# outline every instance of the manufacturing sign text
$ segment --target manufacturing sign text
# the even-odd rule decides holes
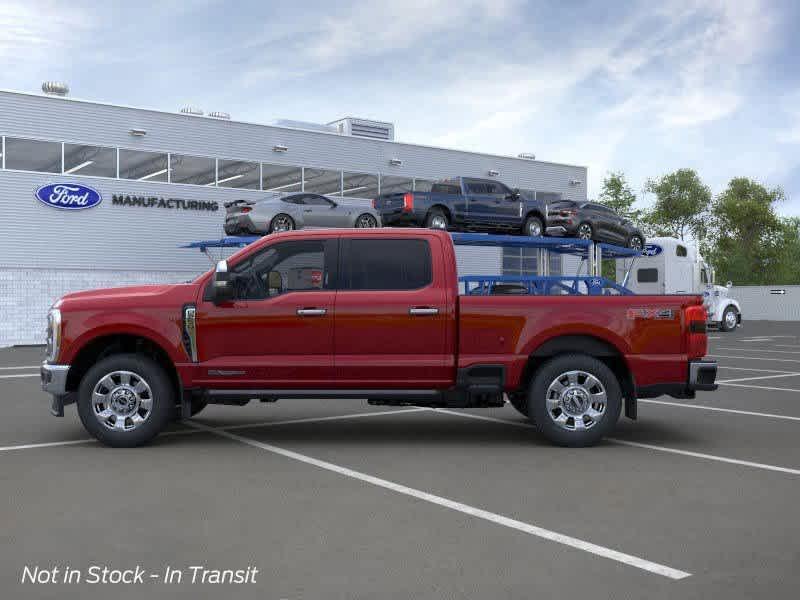
[[[174,209],[208,211],[214,212],[220,209],[217,202],[213,201],[208,201],[190,200],[179,198],[166,198],[154,196],[121,195],[112,194],[112,205],[138,207]]]
[[[656,244],[646,244],[642,252],[642,256],[657,256],[663,251],[662,247]]]
[[[90,208],[96,206],[102,202],[102,197],[100,193],[92,188],[80,184],[68,183],[58,183],[54,184],[48,184],[40,187],[35,191],[35,195],[38,200],[46,205],[60,209],[73,210],[78,210]]]

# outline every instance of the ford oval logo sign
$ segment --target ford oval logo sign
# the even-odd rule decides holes
[[[652,256],[656,256],[663,251],[662,247],[656,244],[646,244],[641,255],[650,257]]]
[[[102,197],[99,192],[87,186],[75,183],[58,183],[45,185],[38,188],[35,193],[36,198],[42,203],[55,208],[70,210],[78,210],[90,208],[96,206],[102,202]]]

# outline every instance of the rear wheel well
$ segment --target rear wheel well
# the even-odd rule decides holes
[[[448,219],[448,222],[452,224],[452,216],[450,211],[445,205],[439,204],[435,204],[428,209],[427,215],[430,215],[430,213],[437,209],[442,211]]]
[[[545,218],[541,211],[537,209],[532,209],[526,213],[524,218],[523,223],[527,221],[527,219],[533,216],[538,218],[542,221],[543,227],[545,224]]]
[[[101,359],[115,354],[130,353],[141,354],[149,357],[161,366],[167,374],[175,391],[175,398],[180,402],[181,394],[181,387],[179,377],[172,361],[166,351],[155,342],[143,336],[124,334],[114,334],[96,338],[88,343],[80,350],[71,364],[67,379],[67,391],[74,392],[78,390],[81,380],[88,370]]]
[[[615,375],[620,385],[625,401],[625,414],[630,418],[636,418],[636,403],[635,388],[632,375],[623,355],[617,348],[610,343],[597,337],[585,335],[567,335],[549,339],[531,353],[523,371],[520,381],[520,386],[515,394],[527,394],[532,380],[539,368],[550,359],[563,354],[584,354],[594,357],[608,366]]]

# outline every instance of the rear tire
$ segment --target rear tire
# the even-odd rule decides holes
[[[544,437],[554,444],[567,447],[583,447],[595,445],[605,436],[612,432],[620,416],[622,401],[620,385],[615,375],[607,365],[592,356],[581,354],[564,354],[553,358],[542,365],[533,378],[528,397],[528,414]]]
[[[273,233],[285,231],[290,231],[296,229],[295,221],[288,215],[283,213],[280,213],[271,220],[268,233]]]
[[[103,444],[114,447],[133,447],[143,445],[151,440],[166,427],[174,414],[175,394],[169,377],[162,367],[147,356],[136,354],[116,354],[103,359],[89,369],[82,379],[78,389],[77,410],[84,427]]]
[[[578,227],[576,231],[576,237],[580,239],[585,239],[589,240],[593,239],[594,232],[593,228],[590,223],[586,222],[582,222]]]
[[[378,222],[376,218],[372,215],[368,213],[363,213],[356,218],[355,225],[356,228],[378,228]]]
[[[544,226],[541,218],[535,216],[531,216],[526,219],[525,224],[523,228],[523,235],[531,237],[541,237],[544,233]]]
[[[432,208],[428,213],[426,217],[425,226],[432,229],[437,229],[446,231],[450,225],[449,219],[446,213],[442,209],[436,208]]]

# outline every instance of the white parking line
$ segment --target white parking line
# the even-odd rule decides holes
[[[786,374],[795,373],[792,371],[788,371],[768,369],[754,368],[747,368],[734,366],[724,365],[718,365],[718,369],[725,369],[743,371],[750,371],[762,373],[781,373]]]
[[[4,375],[0,375],[0,379],[24,378],[29,377],[40,377],[40,375],[37,371],[37,373],[29,374],[20,374]]]
[[[418,408],[399,409],[375,412],[358,413],[320,417],[240,424],[227,426],[211,427],[214,431],[223,431],[252,428],[262,428],[274,426],[307,423],[330,421],[368,417],[383,416],[393,414],[401,414],[429,410],[426,408]],[[41,443],[25,444],[0,447],[0,452],[8,451],[65,446],[97,442],[96,438],[84,438],[82,439]],[[176,430],[163,432],[160,436],[167,436],[195,434],[200,431],[195,428],[190,429]]]
[[[748,416],[754,416],[785,420],[800,421],[800,417],[770,413],[766,413],[708,406],[666,401],[647,399],[639,399],[638,402],[643,403],[669,406],[674,407],[693,409],[698,409],[711,411],[729,413]]]
[[[613,438],[604,438],[608,441],[617,444],[688,456],[720,462],[745,466],[795,475],[800,475],[800,470],[784,467],[741,460],[715,455],[701,453],[667,447],[646,444]],[[529,423],[510,421],[498,418],[457,412],[445,409],[432,409],[433,411],[466,418],[470,418],[520,427],[535,429],[533,425]]]
[[[720,380],[715,383],[719,383],[717,384],[730,383],[744,381],[760,380],[767,379],[778,378],[782,378],[800,375],[800,373],[785,373],[783,374],[778,374],[759,376],[742,378],[725,380]]]
[[[800,345],[776,344],[771,344],[775,347],[792,348],[800,348]]]
[[[721,385],[725,385],[735,387],[749,388],[773,391],[791,392],[800,393],[800,389],[786,388],[764,386],[736,383],[724,383],[720,382]]]
[[[800,351],[775,350],[772,350],[760,348],[756,349],[754,347],[753,351],[758,352],[765,353],[769,353],[788,354],[795,355],[800,354]],[[732,350],[736,351],[743,350],[739,348],[725,347],[721,347],[721,346],[716,349],[725,350]]]
[[[800,360],[796,359],[788,359],[768,357],[737,356],[728,355],[708,354],[707,357],[720,358],[731,358],[736,359],[757,360],[764,361],[781,362],[800,363]]]
[[[12,370],[33,369],[39,369],[41,365],[34,365],[30,366],[10,366],[0,367],[0,370]]]
[[[225,431],[217,430],[193,423],[189,425],[225,438],[347,477],[455,511],[544,539],[555,542],[675,580],[684,579],[692,574],[602,546],[482,509],[344,467],[276,446]]]

